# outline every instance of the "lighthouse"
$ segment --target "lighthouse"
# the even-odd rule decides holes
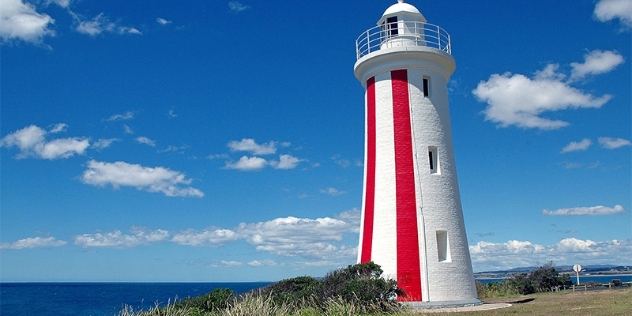
[[[356,41],[357,60],[353,72],[365,89],[365,151],[363,200],[358,259],[359,263],[373,261],[381,266],[385,277],[395,279],[406,294],[398,299],[420,307],[464,306],[481,304],[477,297],[460,198],[451,131],[447,84],[456,67],[449,34],[439,26],[430,24],[416,7],[400,0],[386,10],[375,26],[362,33]]]

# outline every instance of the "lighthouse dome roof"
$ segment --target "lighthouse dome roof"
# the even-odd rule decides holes
[[[410,4],[402,2],[404,0],[398,0],[398,2],[388,7],[377,24],[380,25],[390,17],[395,17],[396,15],[400,19],[404,19],[414,21],[426,22],[426,19],[416,7]]]
[[[396,14],[396,13],[405,12],[416,14],[421,14],[419,10],[414,6],[410,4],[406,3],[402,1],[398,1],[398,3],[392,5],[388,8],[386,10],[383,15],[383,16]]]

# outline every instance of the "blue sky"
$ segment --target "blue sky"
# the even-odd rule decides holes
[[[1,72],[0,155],[1,160],[0,281],[271,281],[302,275],[321,276],[332,269],[356,262],[363,177],[364,90],[353,74],[356,37],[374,25],[392,1],[299,2],[295,1],[154,1],[0,0]],[[482,271],[542,264],[632,264],[631,111],[631,50],[632,4],[629,0],[489,1],[411,1],[429,21],[450,32],[457,68],[449,84],[452,125],[461,195],[474,271]]]

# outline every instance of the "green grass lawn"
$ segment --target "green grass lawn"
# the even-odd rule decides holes
[[[628,288],[626,289],[598,290],[583,292],[574,292],[569,291],[540,293],[517,297],[491,299],[483,301],[486,303],[498,303],[503,302],[512,303],[511,307],[493,310],[473,312],[445,313],[432,313],[432,315],[456,315],[460,316],[475,315],[585,315],[589,316],[614,315],[632,315],[632,289]],[[415,312],[411,311],[400,315],[418,315],[421,313],[427,313],[430,311],[420,312]],[[520,303],[522,300],[527,302]]]

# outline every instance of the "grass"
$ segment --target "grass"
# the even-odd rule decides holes
[[[632,310],[632,289],[600,290],[574,293],[569,291],[541,293],[522,296],[516,296],[483,300],[487,303],[496,303],[505,302],[512,303],[512,307],[484,311],[451,313],[432,311],[431,315],[450,315],[454,316],[483,315],[585,315],[629,315]],[[330,300],[325,311],[321,311],[309,308],[291,312],[287,305],[280,306],[273,304],[269,298],[258,296],[260,297],[251,297],[233,304],[225,310],[204,314],[189,308],[174,308],[172,304],[164,308],[155,308],[145,311],[134,312],[129,307],[120,312],[117,316],[176,316],[265,315],[292,316],[311,316],[324,315],[331,316],[378,315],[416,316],[431,312],[429,311],[416,311],[404,308],[391,314],[364,314],[365,306],[354,306],[342,300]]]
[[[493,316],[500,315],[582,315],[590,316],[613,315],[632,315],[632,289],[627,289],[605,290],[597,290],[585,292],[572,292],[568,291],[540,293],[523,296],[518,296],[507,298],[500,298],[484,300],[485,303],[498,303],[503,302],[512,303],[511,307],[493,310],[473,312],[445,313],[433,313],[430,315],[456,315],[460,316],[477,315],[489,315]],[[416,313],[408,312],[400,315],[413,315]]]

